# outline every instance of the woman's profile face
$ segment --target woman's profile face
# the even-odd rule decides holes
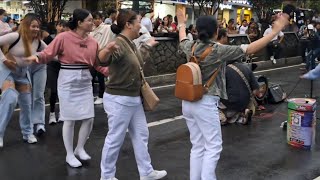
[[[136,38],[138,38],[140,36],[139,31],[140,33],[141,26],[140,21],[141,23],[141,18],[140,16],[136,16],[136,18],[131,22],[127,22],[129,23],[128,27],[131,31],[132,35]]]
[[[79,28],[85,31],[86,32],[91,32],[93,28],[93,18],[91,14],[89,14],[84,20],[84,21],[79,23],[78,25],[78,29]]]

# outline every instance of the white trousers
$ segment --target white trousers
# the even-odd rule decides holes
[[[123,105],[109,99],[104,95],[104,107],[105,111],[108,115],[108,124],[109,130],[107,135],[105,141],[102,153],[101,166],[101,179],[106,179],[110,178],[115,177],[116,169],[116,163],[119,153],[121,147],[125,138],[127,129],[131,138],[132,143],[137,164],[140,176],[146,176],[152,172],[153,168],[151,164],[151,160],[150,156],[148,152],[148,141],[149,133],[146,119],[144,111],[141,103],[133,106],[129,106]]]
[[[182,107],[183,115],[186,120],[187,125],[190,132],[190,139],[192,146],[190,157],[190,180],[216,180],[215,170],[222,150],[222,138],[220,122],[218,109],[219,97],[206,95],[200,100],[195,102],[182,101]]]

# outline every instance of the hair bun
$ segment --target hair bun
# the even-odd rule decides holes
[[[112,32],[118,35],[119,33],[120,35],[121,30],[118,26],[117,24],[112,24],[111,27]]]

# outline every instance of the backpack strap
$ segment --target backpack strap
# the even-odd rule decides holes
[[[222,65],[220,65],[214,72],[213,74],[203,87],[204,87],[204,91],[207,92],[208,92],[209,87],[212,85],[217,76],[220,71]]]
[[[41,40],[39,38],[39,43],[37,49],[36,53],[37,52],[40,52],[41,44]]]
[[[18,39],[17,39],[9,46],[8,51],[11,49],[19,42],[20,38],[20,34],[19,33]]]
[[[212,53],[212,50],[213,44],[210,44],[200,56],[199,60],[202,61],[208,56],[211,51]],[[194,61],[196,61],[195,63],[199,64],[199,62],[197,58],[196,58],[194,54],[197,44],[196,42],[192,47],[192,56]]]

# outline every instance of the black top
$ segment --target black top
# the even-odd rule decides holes
[[[239,74],[234,70],[228,66],[226,68],[226,89],[228,97],[228,100],[221,99],[221,101],[228,109],[233,110],[240,112],[240,111],[244,111],[249,103],[250,99],[250,93],[245,83]],[[247,80],[252,90],[258,89],[259,87],[258,83],[253,73],[246,64],[240,63],[233,63],[234,67],[235,66],[243,73]]]

